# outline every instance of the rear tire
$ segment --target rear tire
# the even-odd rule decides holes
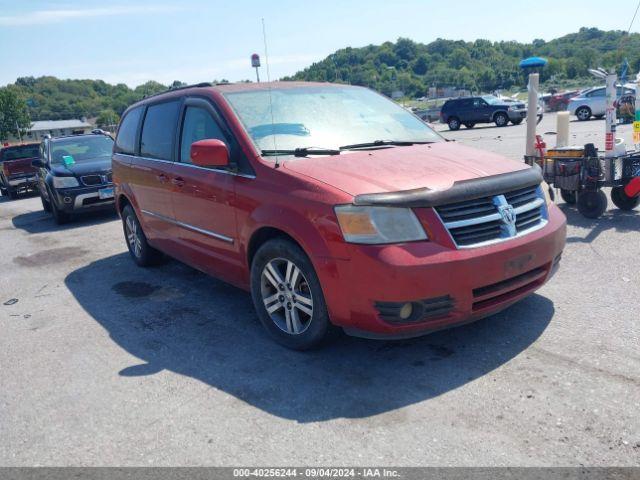
[[[576,191],[561,189],[560,192],[562,198],[567,204],[574,205],[577,201],[577,191]]]
[[[595,191],[591,190],[583,191],[578,195],[577,202],[577,206],[580,213],[587,218],[598,219],[606,211],[608,203],[607,196],[600,190]]]
[[[576,117],[577,117],[579,121],[586,121],[590,119],[592,115],[591,109],[589,107],[584,106],[580,107],[576,110]]]
[[[254,256],[251,267],[251,293],[255,309],[262,324],[275,341],[288,348],[296,350],[306,350],[317,347],[326,339],[333,328],[331,324],[320,283],[310,260],[299,246],[287,239],[277,238],[267,242],[260,247]]]
[[[623,187],[614,187],[611,191],[611,199],[617,208],[621,210],[630,211],[636,208],[640,203],[640,196],[633,197],[629,197],[625,192]]]
[[[498,112],[494,117],[494,121],[497,127],[504,127],[508,125],[509,119],[507,114],[502,112]]]
[[[123,210],[122,214],[123,230],[127,246],[130,254],[135,263],[142,268],[159,264],[164,259],[164,255],[158,250],[149,245],[142,228],[132,207],[128,204]]]
[[[451,117],[447,122],[450,130],[455,131],[459,130],[460,128],[460,123],[459,119],[455,117]]]

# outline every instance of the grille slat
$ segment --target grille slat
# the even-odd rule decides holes
[[[535,227],[544,225],[544,205],[537,185],[507,192],[493,197],[487,197],[436,207],[436,211],[444,223],[452,238],[458,247],[471,247],[489,242],[506,240],[522,232],[534,229]],[[501,211],[509,206],[521,212],[515,212],[515,223],[510,223],[502,216]]]

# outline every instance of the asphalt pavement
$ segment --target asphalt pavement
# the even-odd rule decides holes
[[[271,341],[260,327],[248,294],[174,261],[153,269],[138,269],[127,255],[119,219],[111,213],[81,218],[66,226],[56,226],[35,196],[12,201],[0,198],[0,466],[266,465],[511,466],[640,465],[640,211],[622,212],[612,206],[600,220],[588,220],[558,200],[568,219],[568,239],[559,273],[540,291],[500,314],[466,326],[409,341],[387,342],[340,337],[320,351],[301,353],[285,350]],[[464,144],[522,159],[526,125],[504,127],[478,127],[442,134]],[[574,143],[603,142],[604,121],[571,122]],[[555,131],[555,115],[546,115],[538,130],[543,133]],[[618,130],[630,142],[630,127]],[[544,135],[554,145],[554,134]]]

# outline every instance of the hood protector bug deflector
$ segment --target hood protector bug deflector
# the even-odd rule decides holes
[[[445,190],[432,190],[425,188],[386,193],[363,194],[355,196],[352,204],[362,206],[384,206],[418,208],[423,207],[432,207],[490,196],[502,194],[506,192],[541,184],[543,179],[540,168],[536,166],[527,169],[486,177],[455,182],[451,187]]]

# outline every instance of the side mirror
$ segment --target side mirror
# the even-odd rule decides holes
[[[229,152],[225,143],[217,139],[205,139],[191,143],[190,152],[191,160],[194,165],[202,167],[224,167],[229,165]]]
[[[32,159],[31,165],[35,168],[45,168],[45,164],[43,160],[41,159],[34,159],[33,161]]]

